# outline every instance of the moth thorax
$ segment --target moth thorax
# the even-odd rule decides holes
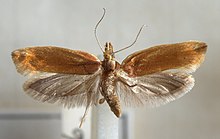
[[[103,61],[104,63],[104,69],[108,71],[112,71],[116,69],[116,64],[117,64],[115,60],[105,60]]]

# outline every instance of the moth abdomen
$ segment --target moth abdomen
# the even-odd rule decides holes
[[[110,95],[106,97],[106,100],[110,107],[112,112],[118,117],[122,116],[121,115],[121,109],[119,99],[115,94],[110,94]]]

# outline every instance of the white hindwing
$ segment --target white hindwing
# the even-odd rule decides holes
[[[117,93],[120,98],[121,102],[126,106],[137,106],[146,104],[148,106],[158,106],[162,104],[165,104],[178,98],[179,98],[191,90],[194,85],[194,78],[190,75],[186,73],[180,72],[171,72],[171,71],[156,73],[139,77],[129,77],[126,72],[125,73],[122,69],[117,72],[117,81],[116,83]]]
[[[102,70],[98,70],[96,73],[89,75],[76,75],[70,74],[48,73],[39,73],[33,76],[25,82],[24,86],[23,86],[26,93],[36,99],[44,102],[46,101],[50,103],[53,103],[58,102],[68,107],[82,106],[86,106],[97,103],[99,98],[99,91],[98,87],[100,79],[101,71]]]

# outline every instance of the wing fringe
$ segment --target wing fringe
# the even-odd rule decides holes
[[[186,73],[173,73],[169,72],[165,73],[157,73],[140,77],[133,78],[128,76],[125,72],[121,71],[124,73],[119,73],[119,78],[116,85],[118,94],[122,103],[126,106],[130,107],[134,107],[141,106],[145,105],[149,107],[157,107],[177,99],[181,97],[187,93],[193,88],[194,84],[194,78],[190,75]]]

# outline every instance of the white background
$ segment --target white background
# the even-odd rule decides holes
[[[79,50],[86,51],[96,55],[102,54],[94,38],[93,29],[102,14],[104,6],[107,10],[107,14],[98,31],[101,42],[111,41],[116,50],[121,48],[131,43],[141,25],[146,24],[147,26],[142,33],[136,45],[131,48],[116,55],[116,57],[119,61],[123,60],[126,56],[138,50],[144,49],[157,44],[180,42],[190,40],[199,40],[208,43],[208,49],[206,59],[199,70],[193,75],[196,79],[196,84],[192,91],[181,99],[156,109],[151,109],[141,108],[128,110],[134,113],[132,132],[134,133],[135,139],[141,139],[145,138],[150,139],[184,139],[188,138],[211,139],[215,139],[220,138],[220,93],[219,89],[220,67],[220,45],[220,0],[214,0],[210,1],[204,0],[138,0],[134,1],[130,0],[82,0],[78,1],[74,0],[0,0],[0,102],[0,109],[1,113],[9,111],[27,111],[32,110],[59,113],[59,109],[56,105],[42,104],[33,100],[24,94],[22,90],[22,85],[24,78],[17,73],[11,59],[10,54],[13,50],[29,46],[42,45],[54,45]],[[50,129],[47,123],[44,127],[49,132],[41,133],[53,137],[51,134],[57,134],[60,129],[60,120],[55,122],[51,122]],[[6,127],[0,124],[0,131]],[[0,135],[6,139],[5,132]]]

